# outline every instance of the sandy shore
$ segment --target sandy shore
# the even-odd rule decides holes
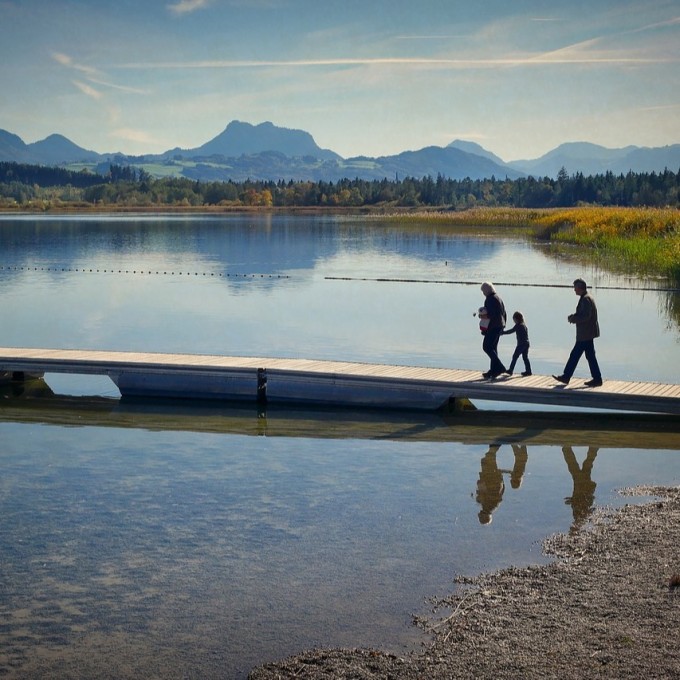
[[[378,649],[315,650],[252,670],[249,680],[267,680],[288,678],[417,679],[486,678],[491,679],[680,678],[680,488],[639,487],[621,492],[630,496],[654,496],[641,505],[631,503],[620,509],[603,508],[594,513],[591,526],[574,533],[549,537],[544,544],[544,552],[557,558],[551,565],[511,568],[469,579],[461,578],[456,593],[435,603],[432,618],[416,622],[433,637],[421,653],[400,657]]]

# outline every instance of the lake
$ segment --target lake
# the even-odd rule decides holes
[[[673,419],[596,413],[565,414],[553,409],[487,403],[470,416],[272,408],[263,413],[251,404],[122,402],[109,378],[50,375],[23,394],[9,388],[0,394],[0,670],[2,677],[245,677],[253,665],[318,646],[372,646],[398,652],[416,648],[425,638],[411,625],[412,615],[428,615],[430,598],[452,591],[454,576],[543,561],[540,539],[584,525],[594,506],[630,502],[615,491],[631,484],[680,484],[680,433]],[[232,214],[199,216],[163,215],[0,216],[0,302],[3,346],[297,357],[487,370],[474,311],[482,304],[481,281],[493,280],[509,311],[522,310],[529,326],[533,372],[560,373],[575,338],[566,318],[577,304],[570,282],[580,275],[593,287],[603,336],[595,343],[604,378],[680,382],[680,295],[653,281],[610,273],[580,261],[579,250],[559,255],[547,246],[480,229],[480,233],[393,226],[362,217]],[[501,339],[501,357],[509,362],[515,336]],[[575,378],[589,378],[584,359]]]

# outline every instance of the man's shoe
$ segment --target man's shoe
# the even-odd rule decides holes
[[[554,375],[552,377],[557,381],[566,385],[568,385],[570,381],[570,378],[568,378],[563,375],[558,376]]]
[[[509,375],[513,375],[513,371],[508,369],[503,372]]]
[[[598,387],[603,385],[603,380],[601,379],[596,379],[594,378],[590,380],[585,382],[585,386],[590,387]]]
[[[492,373],[491,371],[488,371],[481,374],[484,379],[489,379],[492,377]]]
[[[531,371],[525,371],[521,373],[521,376],[526,377],[533,375]]]

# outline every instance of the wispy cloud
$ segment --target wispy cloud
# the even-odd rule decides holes
[[[636,111],[646,111],[644,112],[657,111],[680,110],[680,103],[675,103],[671,104],[655,105],[649,106],[639,107]]]
[[[212,60],[177,62],[131,62],[114,65],[113,68],[128,69],[166,70],[171,69],[237,69],[260,68],[300,68],[323,67],[380,66],[410,66],[457,69],[470,69],[489,68],[501,66],[524,66],[562,64],[619,64],[674,63],[680,60],[676,57],[653,57],[649,58],[623,55],[588,53],[576,50],[575,45],[535,55],[481,59],[431,58],[409,57],[308,59],[302,60]]]
[[[539,63],[588,63],[653,64],[676,63],[680,60],[680,54],[677,49],[667,49],[667,44],[650,38],[633,45],[629,36],[657,31],[680,26],[680,17],[675,17],[662,21],[656,22],[611,34],[606,34],[578,42],[536,56],[532,59]]]
[[[89,97],[96,100],[101,100],[104,95],[99,91],[87,84],[77,80],[72,80],[73,84],[82,92]]]
[[[660,22],[658,22],[640,27],[626,32],[630,34],[635,33],[643,32],[656,29],[669,27],[671,26],[680,25],[680,16]]]
[[[191,13],[198,10],[206,8],[210,4],[210,0],[180,0],[177,2],[165,6],[172,13],[179,16]]]
[[[137,88],[116,84],[102,78],[99,70],[95,68],[75,62],[68,54],[54,52],[51,56],[55,61],[65,67],[79,72],[85,75],[88,83],[110,89],[137,94],[148,94],[148,91]],[[85,94],[95,99],[100,99],[105,95],[91,85],[78,80],[71,81]]]
[[[641,47],[634,51],[630,45],[626,46],[622,43],[613,48],[605,46],[605,41],[611,43],[612,39],[619,40],[621,33],[617,36],[609,36],[597,37],[582,41],[536,55],[528,58],[526,62],[540,64],[618,64],[625,65],[666,64],[677,63],[680,59],[680,55]]]
[[[149,94],[149,90],[122,85],[120,85],[103,80],[94,78],[89,78],[89,81],[95,84],[103,86],[108,88],[130,93],[144,95]]]
[[[463,37],[465,37],[459,34],[432,34],[428,35],[398,35],[394,37],[394,40],[404,40],[429,41],[448,40]]]
[[[64,66],[90,75],[94,75],[98,73],[97,69],[76,62],[68,55],[56,52],[52,54],[52,58],[58,63]]]
[[[109,133],[109,137],[123,141],[147,144],[154,144],[158,142],[153,136],[144,131],[131,128],[118,128],[113,130]]]

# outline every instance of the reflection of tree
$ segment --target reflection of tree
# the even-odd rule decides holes
[[[498,469],[496,454],[501,445],[490,445],[486,454],[482,457],[476,499],[481,506],[478,516],[480,523],[489,524],[492,520],[492,514],[501,502],[505,487],[502,473],[509,473],[512,488],[520,488],[528,457],[527,448],[523,445],[512,445],[514,456],[514,465],[511,471]]]
[[[573,492],[571,497],[565,498],[565,503],[572,506],[573,520],[571,531],[577,531],[584,523],[592,512],[595,494],[596,484],[591,478],[592,469],[598,451],[598,447],[589,447],[587,454],[582,466],[578,464],[572,447],[564,446],[562,450],[566,464],[573,479]]]

